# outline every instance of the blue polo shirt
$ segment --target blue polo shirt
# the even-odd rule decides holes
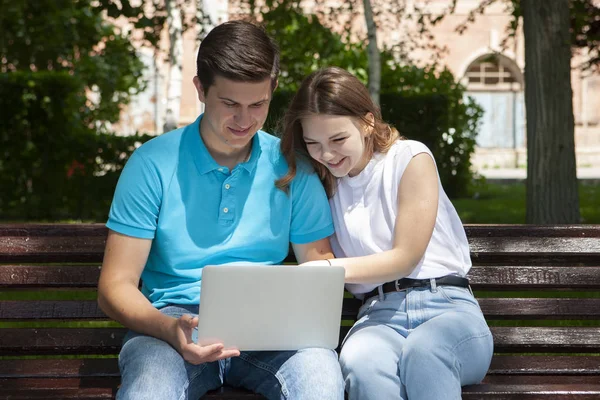
[[[142,293],[158,308],[171,304],[199,304],[202,268],[207,265],[235,264],[279,264],[287,256],[290,242],[300,244],[308,243],[331,236],[334,230],[328,201],[320,181],[309,166],[300,164],[288,194],[276,188],[273,182],[286,174],[288,166],[279,148],[280,140],[262,131],[257,132],[252,141],[251,155],[248,161],[238,165],[232,170],[217,164],[205,146],[199,132],[201,115],[193,124],[151,139],[134,152],[123,170],[116,188],[107,223],[108,228],[128,236],[153,240],[148,260],[142,275]]]

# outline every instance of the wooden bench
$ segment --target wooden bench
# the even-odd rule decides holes
[[[495,357],[483,384],[463,388],[463,399],[600,399],[600,226],[564,226],[554,227],[489,225],[485,226],[466,226],[474,264],[470,274],[473,289],[491,326],[495,340]],[[0,399],[85,398],[112,399],[120,382],[116,359],[125,330],[107,319],[94,300],[107,230],[100,224],[56,225],[9,224],[0,226]],[[360,304],[355,299],[347,298],[344,304],[341,334],[346,334]],[[208,395],[208,399],[259,399],[255,394],[226,388]]]

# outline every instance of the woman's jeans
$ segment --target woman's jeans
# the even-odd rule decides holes
[[[347,391],[350,400],[384,399],[435,400],[446,400],[461,399],[461,386],[479,383],[484,377],[489,367],[493,352],[493,338],[476,300],[469,289],[452,286],[439,286],[430,288],[416,288],[383,294],[367,299],[359,311],[358,320],[345,339],[340,356],[340,361]]]
[[[302,399],[313,400],[329,399],[344,400],[344,385],[336,353],[332,350],[314,348],[297,351],[283,351],[242,352],[240,356],[214,362],[193,365],[185,361],[177,351],[164,341],[148,336],[137,334],[130,331],[127,335],[119,357],[119,366],[121,373],[122,383],[117,395],[118,400],[132,399],[139,400],[151,399],[170,400],[188,399],[197,400],[209,390],[218,388],[224,384],[236,387],[242,387],[263,395],[269,399]],[[160,311],[175,318],[185,314],[197,315],[197,307],[167,306]]]

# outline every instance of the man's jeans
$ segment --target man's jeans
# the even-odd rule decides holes
[[[340,355],[342,370],[350,400],[387,399],[432,400],[452,400],[461,399],[461,385],[480,383],[487,372],[493,352],[493,339],[476,300],[468,289],[451,286],[439,286],[435,288],[410,289],[389,293],[368,299],[359,311],[358,320],[345,339]]]
[[[197,365],[193,365],[184,361],[180,354],[164,341],[129,331],[119,357],[119,366],[122,378],[122,383],[117,395],[118,400],[143,400],[148,399],[173,400],[186,399],[197,400],[208,391],[218,388],[224,384],[236,387],[242,387],[261,394],[270,399],[326,400],[331,399],[344,400],[344,385],[336,353],[332,350],[320,349],[307,349],[298,351],[278,352],[273,351],[253,352],[244,352],[238,357]],[[176,318],[184,314],[197,315],[197,307],[167,306],[160,311]]]

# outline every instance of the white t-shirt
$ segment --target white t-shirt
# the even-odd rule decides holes
[[[386,154],[375,153],[370,162],[360,174],[354,177],[348,176],[338,179],[337,193],[330,200],[335,228],[335,232],[331,242],[335,257],[353,257],[369,255],[392,249],[397,212],[397,200],[399,183],[406,168],[413,157],[421,153],[427,153],[433,158],[431,151],[422,143],[410,140],[398,140]],[[438,176],[439,188],[438,212],[431,240],[421,260],[408,278],[421,279],[440,277],[451,274],[465,276],[471,267],[469,247],[463,225],[455,209],[443,189]],[[377,284],[347,284],[347,289],[354,294],[366,293],[374,289]]]

